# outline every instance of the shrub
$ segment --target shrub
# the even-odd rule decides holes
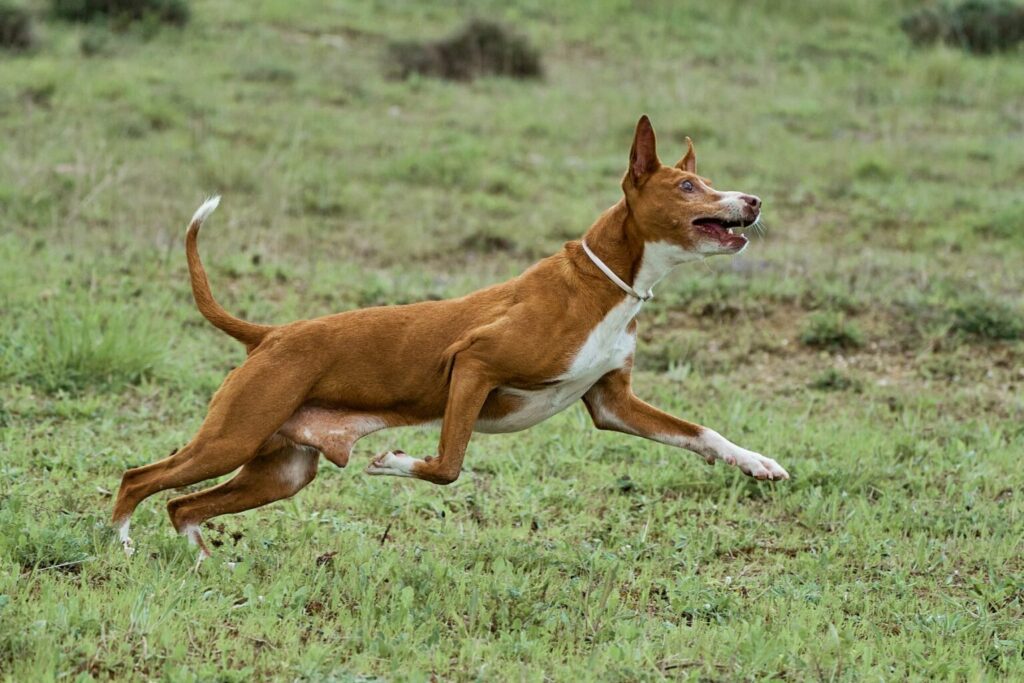
[[[942,42],[981,54],[1012,49],[1024,40],[1024,7],[1005,0],[967,0],[955,6],[948,5],[923,8],[907,15],[901,21],[901,28],[916,45]]]
[[[31,14],[24,8],[0,5],[0,48],[16,51],[30,50],[36,43],[36,37],[33,27]]]
[[[1015,340],[1024,338],[1024,324],[1017,313],[1004,304],[988,299],[977,298],[959,303],[952,308],[952,329],[978,338],[990,340]]]
[[[984,214],[979,216],[973,223],[973,230],[983,239],[994,237],[1024,243],[1024,233],[1020,228],[1019,218],[1024,212],[1024,201],[1017,201],[1001,208],[988,209]]]
[[[54,16],[68,21],[89,22],[101,19],[107,19],[117,22],[127,22],[143,20],[155,20],[159,22],[179,26],[187,23],[190,13],[186,0],[51,0],[51,8]]]
[[[111,53],[111,32],[105,27],[95,25],[85,32],[80,39],[79,48],[81,53],[87,57],[93,57]]]
[[[447,38],[429,43],[411,42],[393,43],[390,47],[390,54],[396,66],[398,77],[406,78],[413,74],[419,74],[453,80],[470,80],[478,76],[503,75],[518,78],[535,78],[542,75],[539,52],[522,37],[514,34],[499,24],[481,20],[472,20],[458,32]]]
[[[460,249],[464,251],[476,252],[488,254],[501,252],[510,253],[517,251],[517,245],[515,241],[507,237],[483,231],[477,231],[464,238],[460,243]]]
[[[806,321],[800,337],[801,342],[810,347],[830,349],[850,349],[857,348],[863,345],[863,336],[859,329],[852,323],[848,323],[841,314],[833,312],[820,312],[809,316]]]
[[[829,368],[809,383],[810,388],[822,391],[842,391],[851,390],[858,391],[862,388],[859,382],[834,368]]]

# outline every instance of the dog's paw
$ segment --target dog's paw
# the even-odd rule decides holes
[[[736,465],[746,474],[757,479],[768,480],[785,480],[789,479],[789,475],[787,471],[774,460],[750,451],[748,451],[736,458]]]
[[[401,451],[388,451],[376,457],[367,467],[365,472],[370,475],[385,475],[406,477],[410,477],[414,476],[412,472],[415,464],[421,461],[408,455]]]
[[[130,522],[126,520],[117,526],[116,529],[119,541],[126,556],[130,558],[135,553],[135,549],[133,541],[129,535],[129,530]]]

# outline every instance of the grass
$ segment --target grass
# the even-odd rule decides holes
[[[806,321],[799,341],[810,347],[840,350],[857,348],[863,345],[863,335],[857,326],[846,321],[842,314],[827,311],[812,314]]]
[[[889,3],[676,4],[488,2],[475,8],[541,47],[546,76],[537,82],[481,78],[468,83],[388,78],[387,45],[448,35],[465,21],[463,8],[440,4],[232,2],[194,1],[187,30],[104,32],[103,27],[46,21],[34,52],[0,60],[0,65],[0,462],[0,676],[11,681],[163,678],[170,680],[867,680],[1011,680],[1024,677],[1023,341],[1019,147],[1024,77],[1015,54],[978,57],[948,47],[911,47]],[[200,319],[191,301],[181,244],[186,221],[206,193],[223,192],[223,205],[204,230],[202,248],[215,292],[229,310],[254,320],[278,322],[361,306],[455,296],[509,276],[578,235],[618,196],[632,128],[640,112],[651,114],[666,162],[693,136],[701,170],[720,186],[759,193],[771,228],[740,257],[684,268],[663,282],[641,317],[636,392],[654,403],[779,460],[793,476],[785,485],[760,484],[686,453],[594,429],[579,405],[527,433],[474,438],[463,477],[450,488],[359,475],[368,455],[390,448],[432,453],[436,429],[384,432],[361,441],[348,471],[323,463],[318,479],[292,500],[212,523],[217,557],[193,574],[191,549],[172,533],[158,495],[135,515],[136,557],[126,562],[105,523],[122,470],[166,455],[195,433],[211,394],[243,351]]]
[[[48,301],[31,310],[14,310],[15,327],[5,331],[0,347],[0,378],[32,385],[48,393],[63,391],[76,392],[88,389],[112,390],[154,378],[165,361],[166,349],[165,338],[157,331],[162,321],[158,318],[135,318],[127,306],[96,302]]]

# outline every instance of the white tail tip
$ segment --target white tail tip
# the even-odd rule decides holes
[[[206,200],[195,212],[191,220],[192,224],[198,223],[200,224],[208,218],[218,206],[220,201],[220,196],[216,195]]]

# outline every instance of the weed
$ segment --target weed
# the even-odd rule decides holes
[[[951,309],[952,321],[951,326],[952,330],[986,340],[1015,340],[1024,338],[1024,325],[1021,314],[997,300],[977,297],[958,302]]]
[[[0,543],[0,553],[13,561],[24,571],[51,568],[73,573],[80,569],[80,563],[88,557],[89,539],[83,535],[81,527],[73,516],[58,516],[47,523],[28,527],[22,524],[25,516],[33,514],[31,502],[17,498],[3,501],[0,525],[3,539]]]
[[[460,248],[464,250],[483,253],[507,252],[505,253],[515,252],[517,248],[515,241],[510,238],[485,232],[474,232],[463,239],[460,244]]]
[[[459,31],[448,38],[429,43],[403,42],[392,44],[390,50],[397,74],[400,78],[406,78],[413,74],[419,74],[454,80],[469,80],[482,76],[508,76],[516,78],[536,78],[542,75],[539,52],[524,39],[497,23],[477,19],[469,22]]]
[[[107,27],[96,24],[92,26],[83,33],[79,45],[80,52],[87,57],[103,56],[111,53],[112,42],[112,36]]]
[[[979,239],[986,239],[993,237],[1015,242],[1019,244],[1024,244],[1024,232],[1021,228],[1021,217],[1024,213],[1024,202],[1018,201],[1007,206],[993,209],[978,217],[972,226]]]
[[[835,368],[829,368],[811,381],[808,386],[813,389],[824,391],[845,391],[852,390],[859,391],[861,387],[860,383],[856,380],[843,373]]]
[[[90,22],[98,20],[110,20],[117,24],[125,24],[129,22],[152,21],[179,26],[186,24],[190,16],[187,0],[50,0],[52,14],[59,19],[78,22]]]
[[[855,324],[846,320],[843,314],[830,311],[823,311],[812,314],[806,318],[803,328],[800,334],[800,341],[810,347],[835,350],[846,350],[855,349],[863,346],[864,341],[863,334]]]
[[[1008,0],[967,0],[956,5],[944,5],[925,7],[906,15],[901,21],[901,28],[915,44],[929,44],[941,41],[974,52],[983,54],[1013,49],[1024,40],[1024,7]]]
[[[34,30],[32,16],[29,11],[21,7],[4,4],[0,4],[0,48],[15,51],[25,51],[34,47],[38,41]]]

